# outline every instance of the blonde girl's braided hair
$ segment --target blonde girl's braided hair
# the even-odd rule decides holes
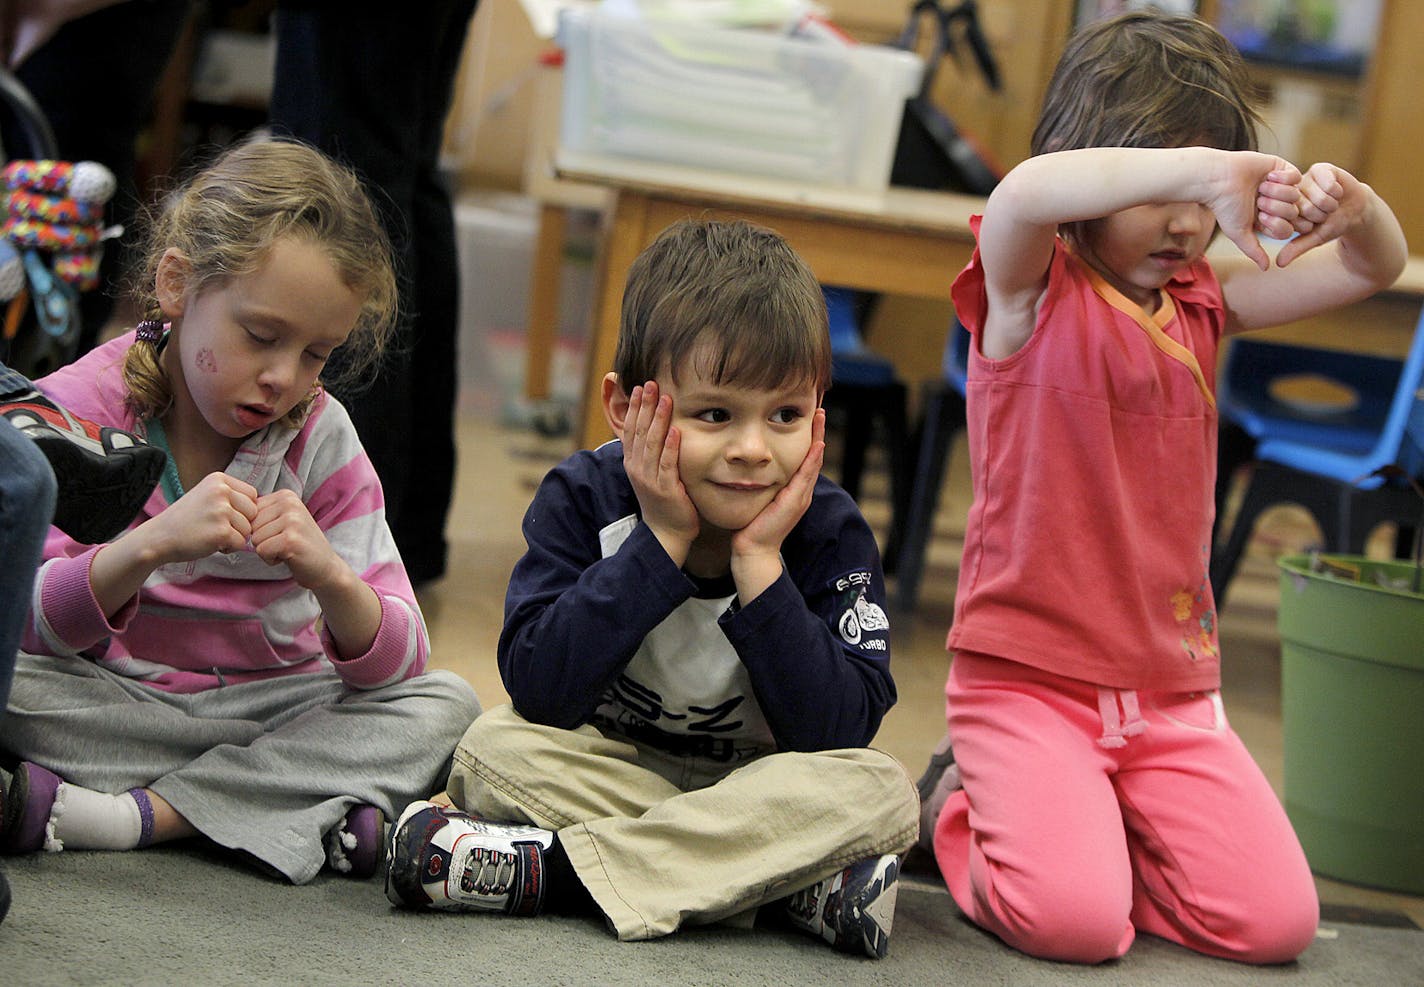
[[[341,349],[340,380],[354,379],[382,357],[396,322],[398,295],[391,245],[378,212],[356,174],[309,145],[296,140],[257,137],[229,147],[150,208],[146,218],[147,233],[134,287],[146,320],[162,319],[154,284],[163,253],[174,247],[188,260],[184,291],[191,296],[257,270],[275,242],[291,236],[316,245],[327,255],[343,282],[364,299],[356,324]],[[158,360],[162,337],[142,332],[128,352],[123,366],[130,410],[141,419],[160,418],[172,403],[172,385]],[[288,424],[299,427],[310,410],[316,388],[283,419]]]

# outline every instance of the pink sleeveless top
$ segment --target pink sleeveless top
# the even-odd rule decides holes
[[[1219,282],[1204,259],[1169,282],[1157,312],[1149,317],[1058,242],[1051,262],[1048,287],[1030,340],[1007,360],[984,359],[977,340],[988,307],[978,251],[952,287],[957,315],[976,337],[968,373],[968,434],[974,498],[969,515],[949,648],[988,654],[1108,687],[1192,691],[1219,687],[1220,673],[1215,606],[1208,578],[1217,438],[1214,379],[1217,348],[1225,315]]]

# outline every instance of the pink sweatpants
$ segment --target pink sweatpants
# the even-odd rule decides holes
[[[1063,961],[1093,963],[1124,955],[1139,929],[1213,956],[1255,963],[1290,962],[1311,942],[1318,923],[1318,898],[1302,849],[1272,788],[1224,717],[1218,693],[1168,693],[1107,689],[995,658],[961,652],[954,657],[946,690],[949,730],[963,782],[944,807],[934,834],[934,851],[949,890],[967,916],[1025,954]]]

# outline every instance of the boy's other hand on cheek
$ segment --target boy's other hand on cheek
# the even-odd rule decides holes
[[[624,467],[640,506],[643,519],[677,566],[683,565],[700,529],[699,516],[682,482],[679,471],[680,432],[672,425],[672,397],[661,394],[654,380],[632,390],[622,435]]]
[[[818,407],[813,414],[811,444],[804,459],[789,481],[749,524],[734,534],[731,541],[731,570],[743,606],[757,597],[779,577],[782,567],[780,552],[782,544],[809,507],[824,458],[825,410]]]

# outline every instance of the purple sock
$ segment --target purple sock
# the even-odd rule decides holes
[[[141,788],[134,788],[129,790],[127,794],[134,799],[140,814],[141,828],[138,847],[145,847],[153,841],[154,815],[152,803],[145,789]]]

